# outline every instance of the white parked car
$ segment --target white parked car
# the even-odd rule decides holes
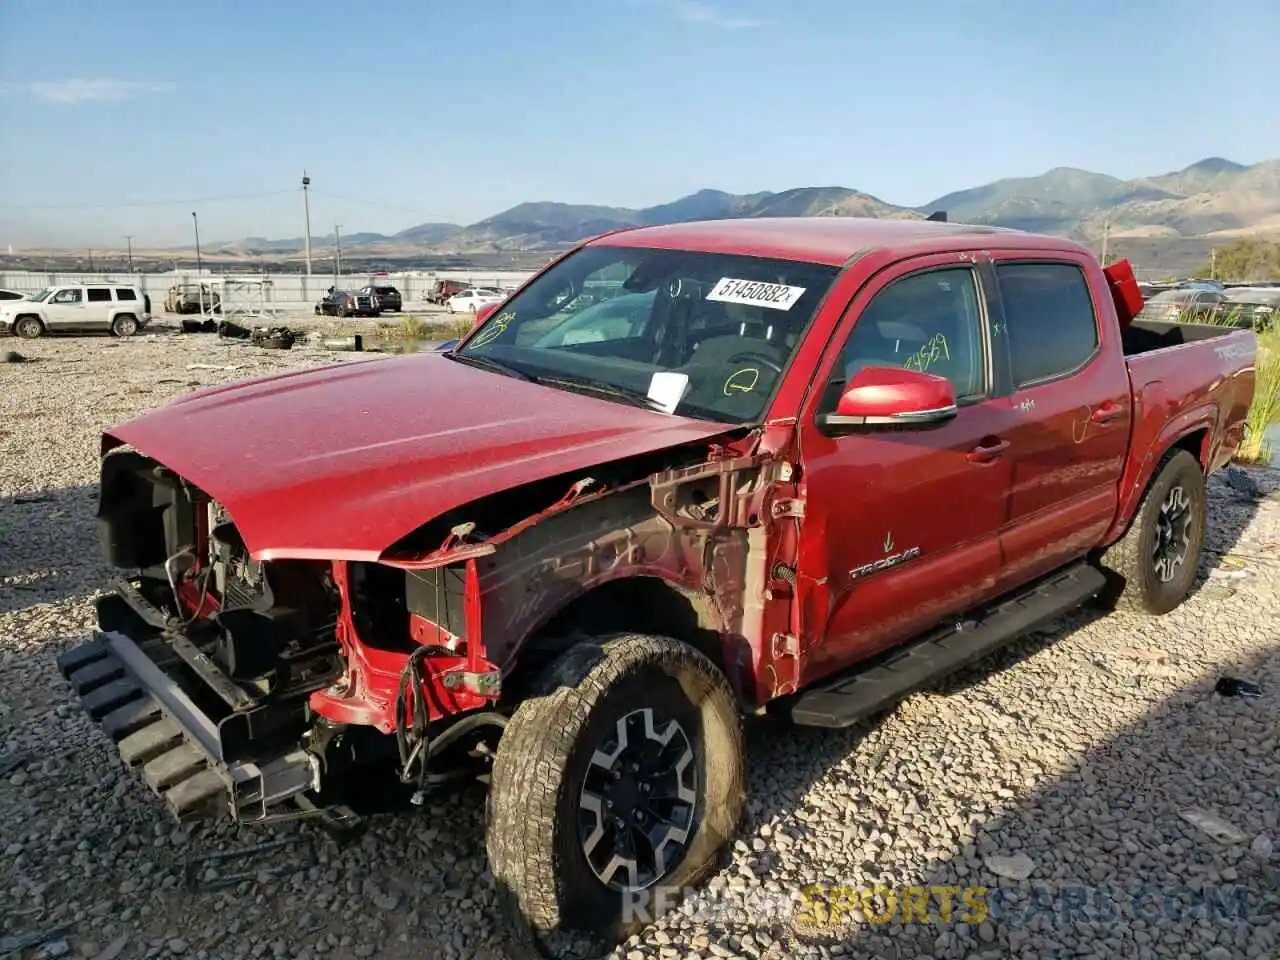
[[[22,300],[0,301],[0,324],[14,335],[30,339],[38,337],[47,332],[106,331],[122,337],[131,336],[146,326],[151,319],[151,304],[149,296],[138,287],[130,284],[104,282],[88,284],[72,284],[48,287]]]
[[[444,302],[449,313],[460,312],[468,312],[473,314],[482,307],[503,302],[508,296],[497,290],[481,288],[472,288],[460,292]]]

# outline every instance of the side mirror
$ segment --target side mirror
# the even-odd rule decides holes
[[[499,305],[495,303],[491,303],[478,308],[474,316],[473,325],[473,329],[477,328],[492,315]]]
[[[873,366],[864,368],[852,377],[838,402],[834,413],[820,415],[818,423],[832,433],[841,434],[861,429],[890,427],[913,428],[934,426],[952,419],[957,413],[957,402],[953,386],[945,377],[898,367]]]

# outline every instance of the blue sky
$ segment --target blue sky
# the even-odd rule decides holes
[[[1214,154],[1248,163],[1279,156],[1280,3],[1244,0],[1218,7],[1192,0],[1105,2],[1098,0],[950,0],[855,3],[844,0],[368,0],[227,0],[199,4],[130,0],[0,0],[0,243],[122,245],[126,233],[140,246],[189,242],[192,210],[199,212],[202,240],[302,234],[301,170],[312,175],[312,230],[391,232],[426,220],[474,221],[526,199],[641,206],[666,201],[707,186],[738,192],[842,184],[902,204],[921,205],[951,190],[1070,165],[1126,177],[1165,172]]]

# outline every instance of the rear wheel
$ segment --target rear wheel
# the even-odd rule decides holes
[[[1157,615],[1169,612],[1185,600],[1196,578],[1207,522],[1206,487],[1200,463],[1189,451],[1176,447],[1162,459],[1125,535],[1104,553],[1100,564],[1115,578],[1113,597],[1117,608]]]
[[[492,772],[487,823],[487,849],[509,934],[528,950],[553,950],[574,938],[591,940],[593,949],[607,949],[678,903],[680,893],[703,878],[714,866],[716,856],[735,831],[743,809],[743,743],[738,709],[726,678],[710,660],[689,646],[668,638],[626,635],[577,645],[551,664],[543,678],[542,692],[521,703],[504,732]]]
[[[45,331],[44,325],[38,317],[32,316],[23,316],[16,319],[13,326],[13,331],[17,336],[28,339],[34,339],[42,336]]]
[[[139,327],[136,317],[131,314],[121,314],[114,319],[111,326],[112,333],[119,337],[131,337],[138,331]]]

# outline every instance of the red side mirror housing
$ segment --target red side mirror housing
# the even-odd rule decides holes
[[[849,381],[837,404],[835,412],[820,417],[820,424],[834,432],[844,432],[863,428],[892,427],[907,428],[932,426],[948,421],[956,415],[958,408],[954,389],[950,381],[940,376],[904,368],[884,366],[869,366],[858,371]]]
[[[492,315],[499,305],[495,303],[491,303],[478,308],[474,316],[473,323],[473,329],[478,328],[488,317]]]

